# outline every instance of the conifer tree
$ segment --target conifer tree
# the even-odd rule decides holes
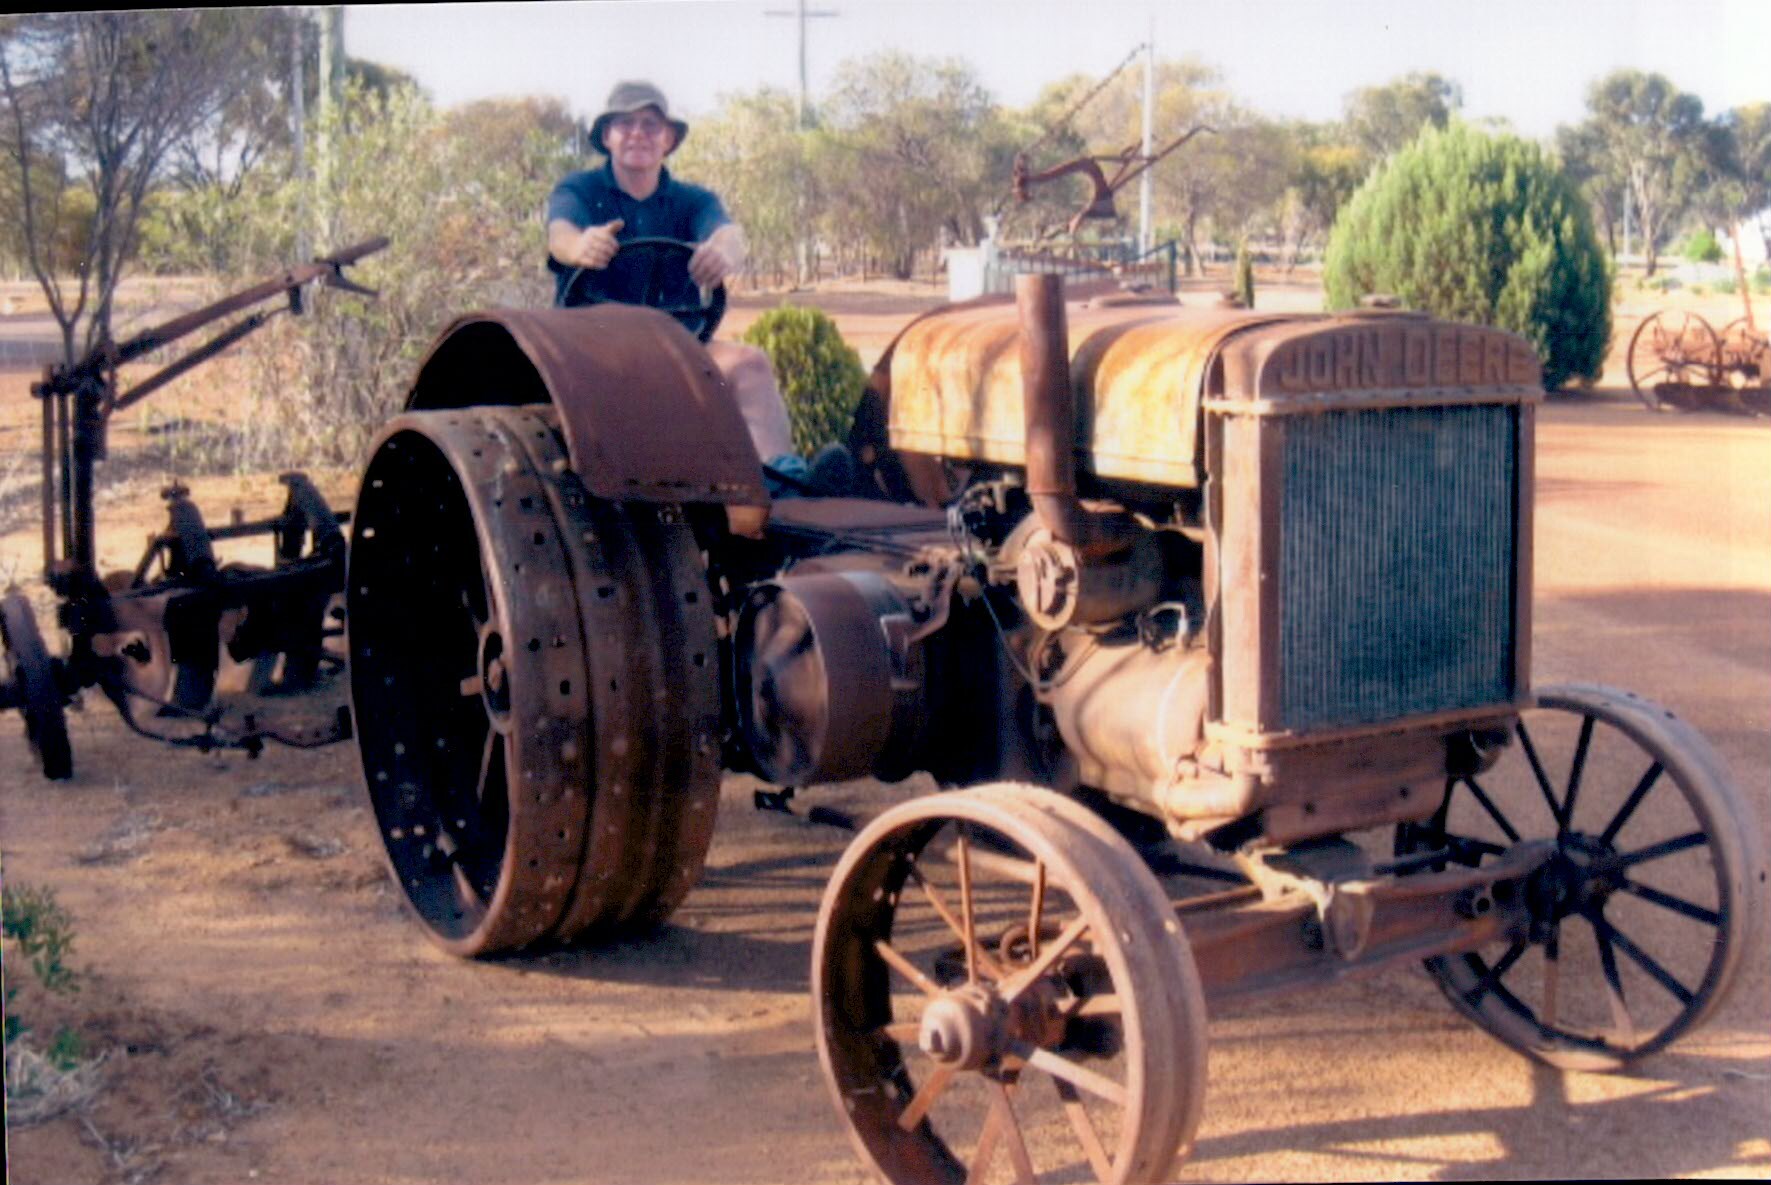
[[[1487,134],[1457,122],[1442,130],[1431,129],[1373,173],[1342,210],[1327,247],[1323,279],[1329,308],[1349,308],[1369,293],[1393,293],[1406,306],[1446,319],[1498,327],[1525,336],[1542,358],[1544,386],[1553,390],[1573,378],[1595,379],[1600,375],[1611,328],[1611,274],[1592,224],[1589,207],[1575,185],[1539,147],[1514,136]]]

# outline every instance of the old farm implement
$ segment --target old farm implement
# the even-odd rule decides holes
[[[105,343],[74,364],[52,367],[32,389],[42,406],[42,522],[45,577],[59,601],[58,623],[71,639],[67,655],[51,654],[26,596],[15,588],[0,601],[0,624],[6,662],[0,707],[18,709],[43,775],[55,780],[72,776],[72,759],[64,708],[84,689],[98,687],[133,731],[176,745],[258,749],[267,741],[309,746],[348,738],[348,718],[342,711],[321,727],[282,732],[252,717],[228,724],[213,699],[224,646],[235,660],[264,666],[263,688],[294,692],[312,686],[323,670],[329,603],[343,587],[346,515],[333,510],[302,473],[285,474],[286,504],[274,518],[210,527],[180,484],[164,490],[169,518],[134,570],[101,574],[97,565],[95,482],[112,417],[251,334],[279,312],[301,313],[305,288],[314,283],[372,296],[344,277],[343,268],[387,245],[377,238],[288,271],[118,343]],[[284,303],[253,311],[125,391],[118,390],[118,371],[217,321],[274,300]],[[269,536],[274,552],[269,567],[221,563],[214,546],[218,541]],[[155,726],[176,720],[195,723],[170,733]]]
[[[1116,297],[1066,305],[1057,277],[1023,277],[1014,303],[988,298],[935,311],[906,327],[877,366],[850,441],[869,496],[770,499],[741,417],[701,344],[669,315],[628,306],[471,314],[444,332],[370,459],[354,514],[347,586],[351,687],[363,773],[394,878],[427,935],[460,956],[627,937],[668,918],[697,882],[713,831],[722,770],[750,772],[789,793],[837,780],[925,771],[949,791],[907,799],[862,825],[825,891],[811,954],[815,1039],[838,1120],[868,1167],[886,1181],[1164,1180],[1202,1113],[1209,1007],[1418,961],[1464,1017],[1525,1054],[1560,1067],[1618,1069],[1667,1046],[1725,999],[1765,922],[1761,833],[1708,744],[1665,711],[1621,690],[1531,683],[1533,460],[1539,362],[1517,337],[1395,311],[1286,316]]]
[[[1632,389],[1650,410],[1718,410],[1757,415],[1771,415],[1771,337],[1754,323],[1748,295],[1747,313],[1717,332],[1702,316],[1687,310],[1661,310],[1644,319],[1631,338],[1626,362]]]

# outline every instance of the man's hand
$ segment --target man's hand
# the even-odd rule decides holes
[[[581,229],[557,220],[549,226],[550,254],[563,265],[598,270],[606,268],[621,246],[615,235],[624,227],[624,220],[617,219],[605,224]]]
[[[688,270],[695,283],[704,290],[716,287],[743,266],[745,255],[745,242],[741,231],[736,224],[728,223],[719,228],[696,248],[688,263]]]

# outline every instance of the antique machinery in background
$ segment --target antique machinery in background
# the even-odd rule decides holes
[[[281,691],[303,691],[319,678],[324,657],[329,602],[343,587],[346,514],[334,512],[304,474],[282,475],[288,493],[283,511],[270,519],[209,527],[181,484],[162,491],[168,507],[168,527],[152,539],[135,571],[101,575],[97,567],[95,483],[111,418],[259,329],[279,312],[302,313],[305,287],[314,283],[367,296],[374,294],[344,277],[343,268],[388,245],[379,237],[305,264],[117,343],[104,343],[74,365],[52,366],[32,390],[42,407],[41,504],[45,579],[59,599],[58,624],[72,639],[68,655],[51,655],[25,594],[14,588],[0,602],[6,670],[0,685],[0,709],[16,708],[24,718],[27,737],[46,777],[65,780],[73,771],[64,707],[83,688],[99,687],[134,731],[175,745],[242,748],[255,753],[267,740],[308,747],[348,738],[348,719],[342,712],[323,727],[284,733],[250,718],[226,728],[212,702],[224,645],[236,661],[281,659],[269,682]],[[117,370],[222,319],[278,298],[286,303],[251,313],[120,393]],[[268,535],[275,551],[269,569],[220,563],[214,550],[216,541]],[[197,721],[202,731],[178,735],[154,732],[136,716],[143,705],[163,717]]]
[[[1751,293],[1736,247],[1736,270],[1745,312],[1718,332],[1699,314],[1686,310],[1662,310],[1645,317],[1632,336],[1625,364],[1632,389],[1650,410],[1720,410],[1753,415],[1771,415],[1771,336],[1755,322]]]
[[[1022,276],[1014,303],[990,297],[933,311],[906,327],[876,368],[850,443],[879,497],[769,499],[741,419],[702,346],[662,312],[625,307],[474,314],[444,332],[370,460],[353,522],[347,586],[352,694],[367,792],[399,886],[430,938],[462,956],[629,936],[667,918],[695,883],[709,846],[723,768],[783,787],[924,771],[949,791],[909,798],[862,826],[826,890],[811,952],[816,1043],[840,1123],[869,1167],[887,1182],[974,1181],[1009,1167],[1017,1180],[1162,1181],[1196,1129],[1204,1096],[1207,1004],[1421,962],[1463,1016],[1525,1054],[1560,1067],[1619,1068],[1664,1047],[1721,1003],[1765,928],[1762,834],[1708,745],[1665,711],[1627,693],[1586,686],[1534,688],[1530,676],[1536,357],[1517,336],[1393,310],[1290,316],[1115,295],[1066,305],[1057,276]]]

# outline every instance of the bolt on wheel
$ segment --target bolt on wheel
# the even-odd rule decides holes
[[[1129,845],[1078,804],[1030,787],[992,786],[915,800],[881,814],[849,847],[824,897],[813,946],[813,991],[820,1056],[839,1111],[862,1158],[888,1182],[1088,1180],[1123,1183],[1161,1180],[1198,1125],[1205,1079],[1206,1023],[1199,979],[1171,905]]]
[[[1537,709],[1521,716],[1511,744],[1487,770],[1448,781],[1446,797],[1431,820],[1397,829],[1398,854],[1445,851],[1448,863],[1479,865],[1524,839],[1553,838],[1557,851],[1526,884],[1529,931],[1474,952],[1428,960],[1426,966],[1457,1010],[1509,1046],[1549,1064],[1571,1069],[1616,1069],[1658,1050],[1703,1020],[1727,995],[1762,914],[1767,875],[1754,823],[1707,743],[1665,710],[1626,693],[1586,685],[1541,689]]]

